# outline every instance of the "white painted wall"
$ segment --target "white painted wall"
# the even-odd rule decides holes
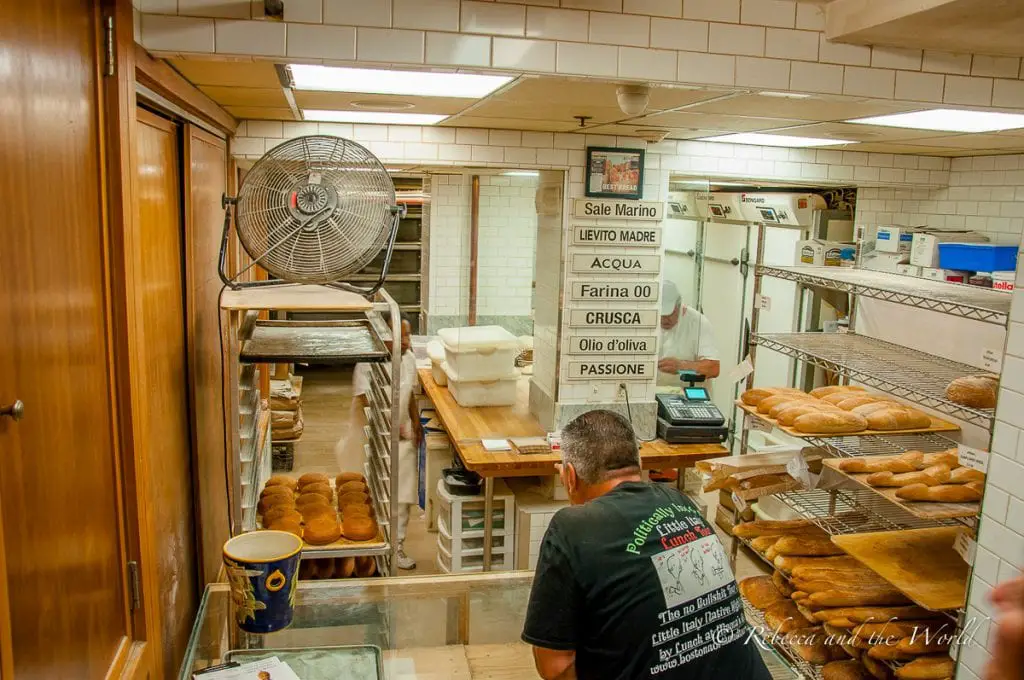
[[[533,312],[534,257],[537,238],[537,218],[535,200],[538,177],[483,175],[480,179],[480,192],[478,286],[478,316],[531,316]]]

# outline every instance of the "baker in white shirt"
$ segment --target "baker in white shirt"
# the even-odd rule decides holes
[[[711,325],[705,316],[695,309],[684,304],[677,287],[672,281],[665,281],[662,286],[661,304],[661,331],[657,383],[659,387],[673,387],[678,388],[682,386],[678,375],[681,370],[693,370],[709,379],[718,377],[720,370],[719,352],[716,346]]]

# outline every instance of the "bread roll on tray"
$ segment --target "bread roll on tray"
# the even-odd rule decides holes
[[[826,411],[825,412],[805,414],[794,420],[793,427],[800,432],[808,434],[838,434],[859,432],[868,428],[868,421],[863,417],[851,412],[840,411],[836,412]]]
[[[795,388],[781,387],[773,388],[754,388],[747,390],[741,394],[741,401],[745,404],[752,406],[757,406],[762,400],[772,396],[785,393],[792,394],[807,394],[802,391]]]
[[[828,386],[816,388],[810,391],[810,395],[816,398],[821,399],[834,393],[841,392],[861,392],[865,391],[864,387],[847,385],[834,385],[832,386]]]
[[[801,401],[794,405],[787,403],[786,408],[778,413],[776,419],[780,425],[787,426],[792,426],[798,417],[809,414],[841,410],[836,407],[819,402]]]
[[[938,654],[918,657],[895,671],[895,676],[901,680],[941,680],[952,677],[955,669],[955,663],[948,655]]]
[[[760,401],[757,405],[758,412],[766,415],[770,412],[772,408],[780,404],[796,401],[814,401],[814,398],[809,395],[804,394],[803,396],[797,395],[790,393],[783,393],[770,396]]]
[[[903,500],[925,502],[976,502],[981,500],[983,492],[979,482],[972,482],[965,484],[950,484],[930,486],[923,484],[912,484],[901,488],[896,491],[896,496]]]

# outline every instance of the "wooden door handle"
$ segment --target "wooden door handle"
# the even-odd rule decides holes
[[[10,416],[14,421],[18,421],[24,416],[24,403],[20,400],[15,400],[14,403],[6,406],[0,407],[0,417],[5,416]]]

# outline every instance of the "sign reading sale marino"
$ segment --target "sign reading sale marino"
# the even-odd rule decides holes
[[[568,379],[576,381],[609,380],[647,382],[655,377],[655,363],[652,358],[657,352],[657,337],[651,333],[657,325],[660,288],[658,277],[661,267],[662,228],[659,222],[665,218],[665,203],[654,201],[578,199],[574,203],[572,235],[569,251],[569,269],[576,276],[568,288],[569,324],[571,329],[567,351],[575,357],[568,364]],[[604,303],[599,309],[594,303]]]

